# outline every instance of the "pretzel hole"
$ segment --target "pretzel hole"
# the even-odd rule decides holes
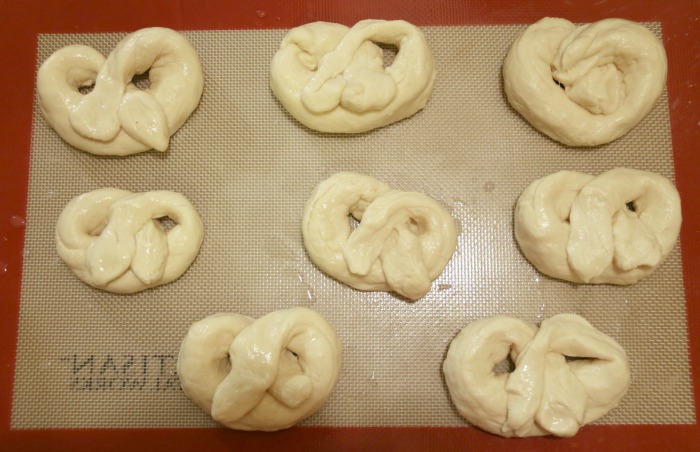
[[[564,84],[553,78],[552,81],[562,89],[565,90],[566,88]]]
[[[509,355],[494,366],[493,371],[495,375],[498,375],[506,373],[512,373],[516,367],[514,362],[509,353]]]
[[[626,203],[626,208],[630,211],[634,213],[638,212],[637,211],[637,207],[634,201],[631,201]]]
[[[282,361],[286,363],[285,367],[295,369],[298,371],[302,369],[300,364],[298,355],[294,352],[286,348],[282,351]]]
[[[174,220],[167,216],[162,217],[156,219],[156,220],[163,229],[166,233],[167,232],[174,228],[177,224]]]
[[[219,361],[220,369],[220,374],[223,375],[228,375],[230,372],[232,366],[231,365],[231,360],[230,355],[227,351],[226,355],[226,359],[222,360]]]
[[[584,357],[568,356],[565,355],[565,360],[567,364],[570,363],[580,361],[585,361],[592,362],[596,360],[595,358]]]
[[[361,222],[351,215],[348,215],[351,228],[353,229],[357,228],[360,224],[360,223]]]
[[[408,228],[411,232],[415,234],[419,234],[421,229],[420,223],[414,219],[412,217],[407,224]]]
[[[141,74],[135,74],[132,78],[131,82],[140,90],[148,90],[150,86],[149,70]]]
[[[86,95],[93,91],[95,86],[95,81],[92,81],[78,87],[78,90],[81,94]]]
[[[398,47],[394,45],[390,44],[380,43],[374,42],[382,50],[383,56],[383,62],[384,68],[390,67],[393,63],[395,58],[399,51]]]

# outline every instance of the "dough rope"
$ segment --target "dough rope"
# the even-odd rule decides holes
[[[43,63],[37,74],[37,89],[39,105],[44,118],[66,142],[81,150],[100,155],[126,155],[152,149],[166,151],[170,137],[180,128],[198,105],[203,89],[203,71],[195,49],[183,35],[166,28],[146,28],[126,36],[106,58],[95,49],[82,45],[71,45],[58,50]],[[132,83],[133,75],[149,73],[150,84],[147,90],[141,90]],[[81,94],[80,87],[94,86],[89,94]]]
[[[188,397],[217,421],[232,429],[273,431],[288,428],[318,411],[330,396],[338,380],[342,362],[342,348],[335,330],[315,311],[305,308],[293,308],[273,312],[256,320],[239,314],[217,314],[199,321],[191,326],[180,348],[177,369],[183,390]]]
[[[488,432],[507,437],[522,437],[547,435],[574,436],[580,427],[603,416],[619,404],[629,387],[630,372],[625,352],[616,341],[593,327],[585,319],[573,314],[560,314],[543,321],[539,330],[533,325],[517,319],[501,316],[478,320],[467,325],[455,338],[450,345],[443,367],[446,382],[452,399],[459,412],[467,421]],[[493,368],[510,355],[516,367],[512,372],[496,374]]]
[[[421,30],[406,21],[362,20],[350,29],[340,24],[315,22],[292,29],[283,40],[271,64],[271,89],[284,107],[295,118],[309,128],[324,132],[355,133],[371,130],[409,117],[424,107],[432,91],[435,78],[435,62],[430,48]],[[391,65],[385,68],[382,49],[373,42],[395,45],[399,49]]]
[[[59,216],[56,231],[57,252],[62,259],[81,280],[94,287],[116,293],[132,293],[173,281],[184,273],[198,254],[203,238],[203,225],[198,213],[185,197],[177,193],[166,191],[154,191],[135,194],[128,191],[111,188],[104,188],[80,195],[69,202]],[[167,217],[176,224],[166,231],[158,219]]]
[[[436,201],[420,193],[391,190],[389,186],[369,176],[348,172],[336,174],[319,184],[311,195],[303,214],[302,231],[305,245],[311,259],[321,270],[340,281],[356,289],[378,291],[394,291],[412,300],[420,299],[430,290],[432,281],[440,275],[456,249],[457,235],[454,221],[448,212]],[[356,229],[352,228],[349,219],[350,214],[361,223]]]
[[[596,177],[574,171],[561,171],[535,181],[523,191],[517,202],[514,218],[514,231],[516,240],[526,258],[543,273],[552,277],[579,283],[606,283],[624,285],[634,283],[649,275],[664,261],[675,245],[680,231],[681,219],[680,197],[674,185],[663,176],[645,171],[617,168]]]
[[[654,34],[640,24],[622,19],[607,19],[578,27],[565,19],[544,18],[526,29],[514,42],[504,61],[503,70],[505,92],[510,103],[534,127],[556,140],[571,146],[595,146],[613,141],[626,133],[640,122],[651,110],[660,96],[665,85],[667,66],[665,51],[662,43]]]

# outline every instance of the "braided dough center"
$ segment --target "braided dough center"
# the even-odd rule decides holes
[[[302,222],[302,231],[306,248],[312,261],[323,271],[351,287],[362,290],[394,291],[412,300],[420,299],[430,290],[432,281],[440,275],[454,253],[457,243],[457,234],[454,221],[448,212],[436,201],[420,193],[393,190],[385,184],[371,177],[354,173],[337,173],[317,186],[306,206]],[[361,223],[353,230],[348,219],[350,214]]]
[[[192,325],[182,343],[178,361],[178,372],[184,393],[217,421],[232,429],[273,431],[290,427],[319,410],[329,397],[339,377],[342,355],[340,342],[333,328],[315,311],[305,308],[294,308],[273,312],[256,320],[249,317],[236,314],[215,314]]]
[[[424,107],[432,91],[435,77],[435,65],[432,53],[422,32],[416,27],[404,21],[363,20],[349,29],[343,25],[323,22],[310,23],[291,30],[283,40],[271,64],[271,89],[290,114],[309,128],[325,132],[356,133],[380,127],[408,117]],[[375,42],[396,46],[399,50],[391,65],[385,68],[382,49]]]
[[[81,280],[94,287],[117,293],[132,293],[173,281],[184,273],[198,254],[203,238],[203,225],[198,213],[188,200],[178,193],[166,191],[155,191],[136,194],[123,190],[107,188],[93,191],[79,196],[70,201],[59,216],[56,231],[57,253]],[[160,221],[161,217],[169,219],[176,224],[166,231]]]
[[[664,261],[675,245],[679,234],[682,219],[679,193],[671,182],[658,174],[633,169],[617,168],[596,177],[572,171],[562,171],[535,181],[523,191],[516,206],[514,225],[516,239],[524,255],[541,271],[549,276],[574,282],[623,284],[631,284],[650,274]]]
[[[42,64],[37,75],[37,90],[40,109],[45,119],[63,139],[77,148],[94,154],[113,155],[125,155],[152,149],[163,151],[167,149],[170,136],[180,128],[198,105],[203,89],[203,71],[195,49],[185,37],[169,28],[145,28],[126,36],[106,58],[96,50],[84,45],[71,45],[58,50]],[[133,76],[148,72],[149,82],[148,90],[141,90],[132,83]],[[80,88],[95,85],[91,92],[83,94]]]
[[[665,51],[661,41],[642,25],[624,19],[607,19],[578,27],[565,19],[544,18],[526,29],[514,42],[503,64],[504,88],[510,103],[534,127],[556,140],[571,146],[594,146],[610,142],[625,134],[642,120],[651,110],[660,96],[665,85],[667,66]]]
[[[543,321],[539,330],[533,325],[517,319],[500,316],[475,321],[466,326],[451,343],[443,367],[445,377],[452,400],[465,419],[488,432],[507,437],[521,437],[547,435],[573,436],[581,426],[601,417],[618,405],[628,388],[630,375],[625,352],[613,339],[594,328],[585,319],[573,314],[560,314]],[[494,374],[494,366],[509,355],[515,364],[514,372]]]

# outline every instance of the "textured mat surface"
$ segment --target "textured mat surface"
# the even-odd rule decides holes
[[[532,180],[565,168],[596,174],[617,166],[651,170],[673,179],[672,147],[666,94],[642,124],[614,143],[593,149],[568,149],[536,131],[509,107],[502,90],[501,63],[520,26],[425,27],[439,70],[434,92],[425,109],[413,117],[377,131],[351,136],[315,133],[293,120],[276,101],[268,86],[270,61],[287,30],[186,32],[200,54],[205,73],[205,88],[200,107],[173,137],[167,154],[152,152],[121,158],[96,157],[71,148],[48,127],[35,108],[18,349],[12,415],[12,428],[195,427],[215,424],[180,391],[175,368],[180,341],[191,323],[215,312],[237,312],[256,317],[276,309],[303,305],[320,311],[337,330],[344,345],[344,362],[340,380],[331,399],[306,425],[349,426],[437,426],[465,424],[451,403],[440,368],[450,341],[467,322],[495,314],[512,315],[535,323],[560,312],[576,312],[624,346],[631,362],[632,385],[621,405],[598,422],[608,424],[695,422],[688,361],[684,298],[679,246],[655,274],[631,287],[574,285],[541,275],[521,256],[512,234],[512,213],[519,194]],[[316,184],[338,170],[369,174],[401,190],[423,192],[447,205],[460,227],[458,251],[426,297],[412,304],[387,293],[361,293],[334,281],[313,267],[303,247],[300,228],[303,207]],[[165,189],[181,192],[197,207],[205,223],[205,240],[195,264],[176,282],[134,295],[114,295],[90,288],[77,279],[55,254],[55,222],[64,205],[77,194],[108,186],[138,191]],[[90,44],[107,55],[123,34],[40,35],[37,65],[64,44]],[[646,24],[660,35],[659,24]]]

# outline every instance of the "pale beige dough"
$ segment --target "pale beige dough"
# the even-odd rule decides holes
[[[530,184],[519,197],[514,213],[514,231],[516,240],[526,258],[543,273],[556,278],[579,283],[606,283],[623,285],[632,284],[649,275],[663,262],[674,247],[678,237],[682,220],[679,194],[674,185],[665,177],[651,172],[622,168],[615,168],[596,177],[573,171],[563,171],[546,176]]]
[[[394,291],[411,300],[416,300],[424,296],[450,260],[457,246],[457,234],[454,219],[438,202],[420,193],[397,191],[372,177],[354,173],[345,172],[335,174],[317,186],[306,205],[302,221],[304,243],[311,259],[323,272],[356,289],[374,291]],[[350,216],[361,222],[354,230],[350,223]]]
[[[564,19],[544,18],[526,29],[514,42],[505,59],[503,66],[504,87],[509,103],[534,127],[556,140],[571,146],[593,146],[611,142],[628,132],[648,114],[659,98],[665,85],[667,68],[666,54],[662,43],[654,34],[640,24],[622,19],[606,19],[579,27]]]
[[[505,437],[522,437],[548,435],[571,436],[576,434],[580,427],[605,415],[619,404],[629,387],[630,374],[626,353],[616,341],[593,327],[582,317],[572,314],[559,314],[543,321],[540,328],[521,320],[503,316],[498,316],[475,321],[466,326],[451,342],[443,366],[444,375],[452,400],[460,413],[467,421],[484,430]],[[516,368],[511,372],[495,373],[493,368],[510,356]]]
[[[292,29],[283,40],[271,63],[271,90],[292,116],[309,128],[324,132],[356,133],[378,128],[411,116],[424,107],[432,91],[436,72],[432,52],[421,30],[406,21],[362,20],[351,28],[335,23],[315,22]],[[399,49],[392,64],[385,68],[382,49],[376,43],[394,45]]]
[[[273,431],[288,428],[317,412],[329,398],[339,378],[342,361],[342,347],[335,330],[321,315],[311,309],[299,307],[272,312],[256,320],[240,314],[215,314],[193,324],[189,329],[182,343],[178,357],[177,370],[183,390],[192,401],[219,422],[231,429]]]
[[[106,58],[95,49],[82,45],[72,45],[59,49],[42,64],[37,75],[37,91],[40,110],[46,120],[66,142],[81,150],[100,155],[127,155],[152,149],[166,151],[170,138],[185,122],[198,105],[203,91],[203,73],[200,61],[194,48],[184,36],[170,29],[154,27],[139,30],[125,37]],[[150,83],[147,90],[141,90],[132,83],[133,76],[148,71]],[[81,94],[80,88],[95,85],[89,94]]]
[[[94,287],[116,293],[132,293],[171,282],[178,278],[187,270],[198,254],[203,239],[204,229],[200,216],[190,202],[180,194],[169,191],[156,191],[137,193],[111,188],[104,188],[83,194],[73,199],[65,206],[58,219],[56,230],[56,245],[59,256],[82,281]],[[168,218],[175,224],[166,231],[158,219]]]

